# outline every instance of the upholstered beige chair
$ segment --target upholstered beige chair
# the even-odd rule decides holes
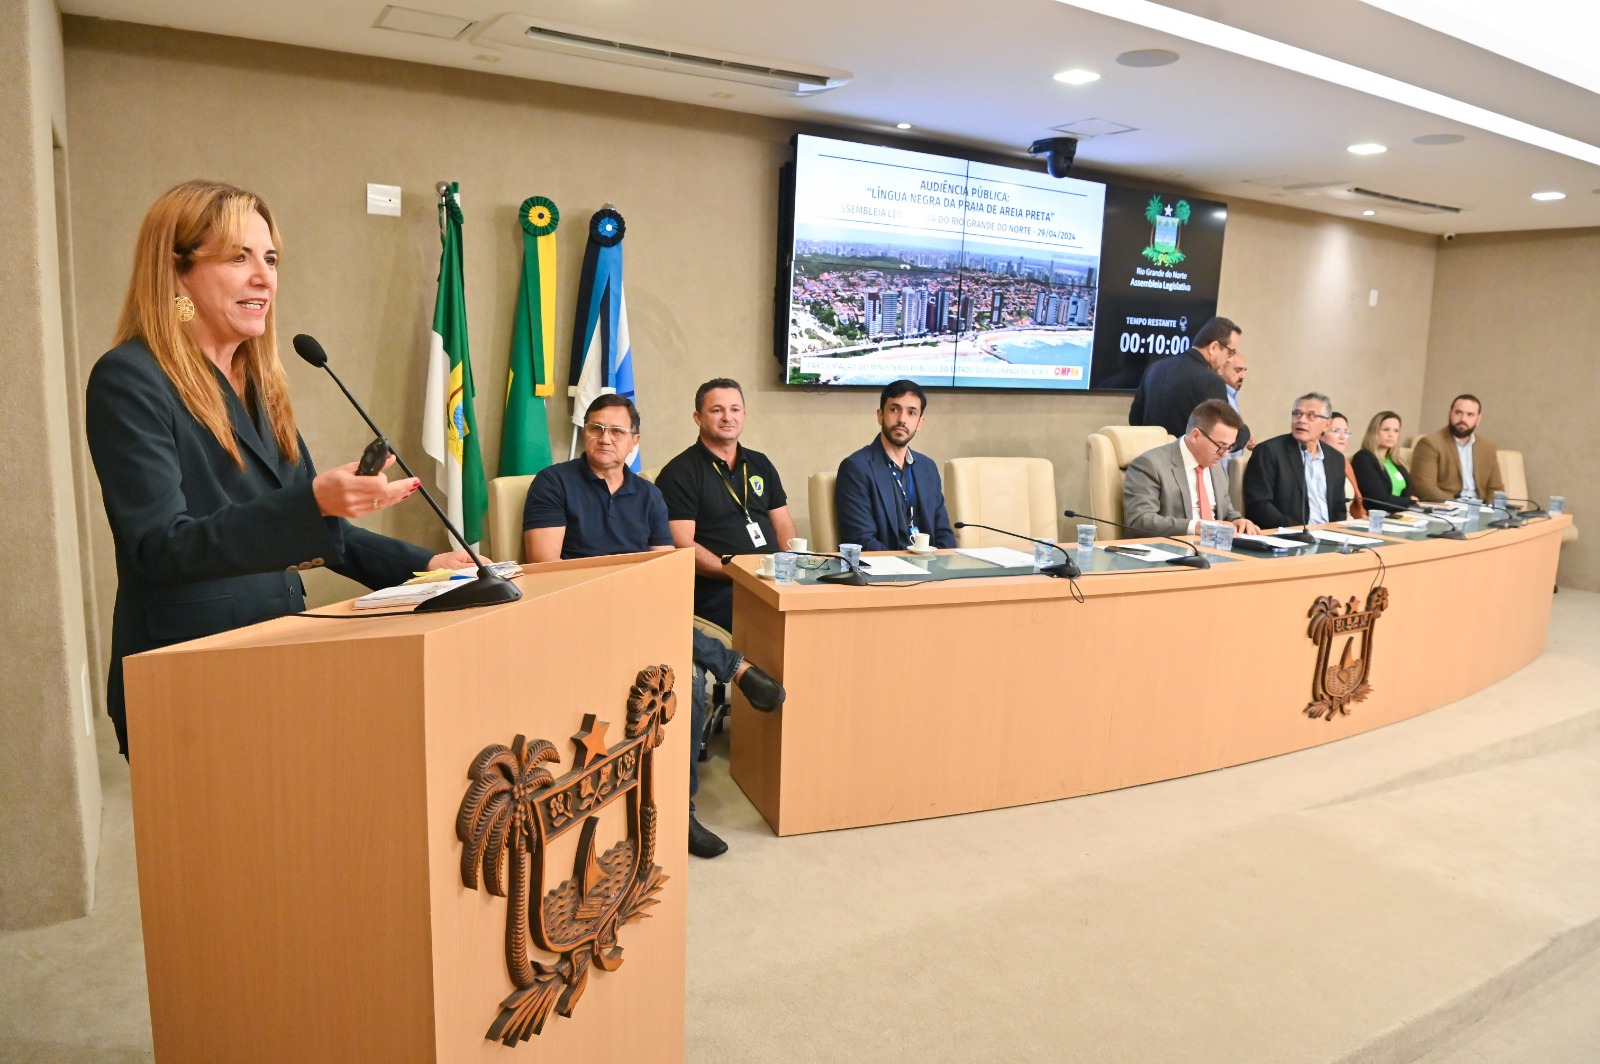
[[[638,474],[641,478],[653,484],[657,478],[660,472],[663,467],[653,467],[643,470]]]
[[[1395,459],[1409,471],[1411,470],[1414,451],[1414,444],[1406,446],[1396,446],[1393,450]]]
[[[1158,426],[1109,425],[1087,437],[1088,476],[1089,490],[1088,512],[1106,520],[1121,521],[1123,517],[1123,489],[1124,471],[1133,460],[1146,451],[1174,441],[1174,437]],[[1111,536],[1112,530],[1106,529],[1105,533]]]
[[[527,494],[536,475],[517,475],[494,478],[489,484],[488,528],[489,536],[487,551],[489,556],[498,561],[524,561],[522,521]]]
[[[809,546],[812,551],[828,553],[838,551],[838,535],[834,502],[834,495],[837,476],[836,471],[824,471],[811,474],[808,479],[808,495],[810,522]]]
[[[1498,459],[1501,475],[1508,498],[1515,500],[1531,500],[1529,493],[1524,456],[1521,452],[1510,450],[1498,450]],[[1562,547],[1578,538],[1578,530],[1576,524],[1570,524],[1562,533]]]
[[[1497,459],[1505,492],[1510,499],[1515,500],[1529,499],[1525,463],[1521,451],[1499,450]]]
[[[1032,537],[1054,541],[1058,539],[1057,502],[1053,465],[1048,459],[1019,457],[973,457],[948,460],[944,466],[944,490],[951,522],[970,521],[994,526]],[[957,529],[956,542],[960,547],[1005,546],[1020,549],[1028,546],[1015,538],[979,529]]]
[[[1229,482],[1229,495],[1235,509],[1242,514],[1244,510],[1244,499],[1243,488],[1245,471],[1253,452],[1249,450],[1244,450],[1236,454],[1230,459],[1227,471]]]

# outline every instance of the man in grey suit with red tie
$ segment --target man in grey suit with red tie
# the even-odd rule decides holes
[[[1180,439],[1142,454],[1127,467],[1124,483],[1124,521],[1130,526],[1168,537],[1197,533],[1200,521],[1227,521],[1239,532],[1254,534],[1260,529],[1240,514],[1229,495],[1228,478],[1220,462],[1235,444],[1243,423],[1238,413],[1224,400],[1208,400],[1195,407],[1187,420],[1187,431]]]

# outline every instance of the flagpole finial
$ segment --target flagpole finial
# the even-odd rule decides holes
[[[436,192],[438,196],[442,198],[448,195],[449,189],[449,182],[441,181],[436,184]]]
[[[616,209],[614,204],[608,201],[602,205],[602,209],[609,210],[614,210]]]

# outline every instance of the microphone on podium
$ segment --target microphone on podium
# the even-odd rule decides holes
[[[1054,541],[1039,539],[1011,531],[972,522],[954,522],[954,529],[977,528],[995,532],[1004,535],[1042,545],[1047,545],[1062,553],[1064,561],[1043,567],[1037,571],[1041,574],[1056,578],[1075,578],[1081,575],[1080,569],[1062,547]]]
[[[1193,552],[1190,556],[1171,558],[1166,564],[1199,569],[1207,569],[1211,567],[1210,559],[1201,554],[1193,544],[1129,524],[1100,518],[1084,513],[1069,509],[1064,511],[1064,516],[1071,518],[1085,519],[1093,522],[1106,524],[1147,537],[1165,539],[1184,547]]]
[[[316,339],[306,334],[299,334],[293,337],[292,345],[297,354],[311,366],[325,370],[338,386],[358,413],[376,435],[406,475],[416,478],[424,498],[451,535],[467,552],[477,567],[478,573],[476,578],[415,605],[414,612],[448,611],[515,601],[522,597],[521,591],[511,582],[491,571],[440,507],[417,476],[388,442],[385,436],[329,364],[328,354]]]

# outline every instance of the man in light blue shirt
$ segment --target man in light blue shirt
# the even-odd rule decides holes
[[[1245,516],[1264,529],[1315,525],[1344,519],[1348,510],[1343,489],[1345,470],[1344,455],[1321,443],[1321,434],[1333,410],[1328,396],[1314,392],[1298,397],[1291,412],[1291,432],[1262,441],[1254,450],[1244,476]]]
[[[1248,369],[1248,363],[1246,355],[1242,348],[1236,346],[1220,371],[1225,386],[1227,403],[1238,413],[1242,414],[1238,399],[1239,393]],[[1232,450],[1222,458],[1221,464],[1225,470],[1232,458],[1243,450],[1253,449],[1258,441],[1252,436],[1248,424],[1242,424]]]

